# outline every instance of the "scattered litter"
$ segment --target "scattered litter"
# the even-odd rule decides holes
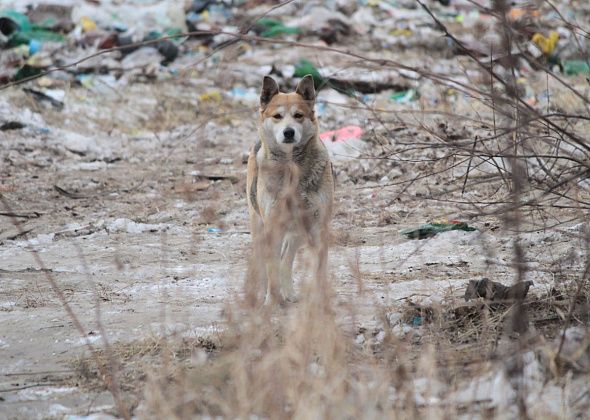
[[[260,94],[258,90],[254,88],[235,87],[229,92],[229,96],[245,103],[258,103],[260,99]]]
[[[209,91],[202,94],[198,96],[199,101],[205,102],[212,101],[216,102],[220,102],[222,97],[220,92],[216,90],[212,90],[214,91]]]
[[[126,55],[121,62],[122,69],[127,71],[137,69],[146,69],[150,66],[150,70],[155,70],[161,62],[165,61],[165,57],[156,49],[150,46],[144,46]]]
[[[350,140],[358,140],[362,137],[363,132],[362,128],[358,126],[347,126],[340,129],[326,132],[320,134],[320,139],[325,142],[340,142]]]
[[[80,24],[83,32],[89,32],[93,31],[97,29],[97,25],[95,21],[90,18],[86,16],[82,16],[80,20]]]
[[[14,10],[5,10],[0,12],[0,33],[7,38],[7,47],[15,47],[23,44],[27,45],[33,40],[40,42],[63,42],[65,38],[61,34],[48,30],[41,26],[31,23],[27,16]]]
[[[89,74],[81,74],[76,76],[76,80],[78,80],[83,87],[91,91],[98,93],[105,94],[109,94],[116,91],[117,86],[118,82],[114,76],[110,74],[101,75]]]
[[[590,65],[588,61],[582,60],[567,60],[563,62],[563,67],[565,74],[569,75],[590,74]]]
[[[458,221],[452,221],[448,223],[431,223],[420,225],[419,227],[406,229],[402,230],[401,233],[410,239],[424,239],[432,237],[440,233],[455,230],[460,230],[470,232],[478,230],[470,226],[466,223]]]
[[[44,101],[50,103],[55,109],[61,110],[64,108],[64,104],[63,99],[65,95],[65,92],[60,90],[49,90],[41,91],[30,88],[23,88],[23,92],[24,91],[32,95],[36,100],[40,101]]]
[[[223,232],[223,230],[219,228],[208,228],[207,231],[209,233],[219,233]]]
[[[296,34],[300,33],[300,29],[296,27],[290,27],[286,26],[280,21],[275,19],[263,18],[258,21],[255,26],[254,31],[258,33],[263,37],[273,38],[284,34]]]
[[[73,8],[72,6],[56,4],[40,3],[28,11],[27,15],[31,23],[48,30],[60,33],[67,33],[74,29],[75,25],[71,18]]]
[[[340,129],[326,132],[320,134],[320,138],[325,145],[334,161],[345,160],[358,157],[366,146],[361,138],[363,133],[362,127],[352,125],[350,126],[346,126]]]
[[[418,98],[418,94],[416,90],[414,89],[410,89],[402,91],[396,92],[395,92],[391,94],[390,98],[397,103],[402,104],[410,102],[415,100]]]
[[[541,50],[544,54],[548,56],[552,54],[556,47],[559,40],[559,34],[554,31],[550,31],[549,37],[545,37],[545,36],[539,33],[535,33],[532,38],[532,40]]]
[[[540,11],[534,9],[523,7],[511,7],[507,13],[507,19],[514,21],[522,20],[526,18],[536,18],[540,17]]]
[[[315,88],[316,90],[320,90],[321,87],[327,83],[327,80],[323,77],[315,66],[309,60],[305,59],[301,59],[295,67],[294,76],[302,78],[307,75],[311,75],[313,79]]]
[[[166,64],[171,62],[175,60],[178,56],[179,50],[175,43],[170,40],[166,39],[151,45],[155,47],[160,54],[164,57],[163,63]],[[157,31],[151,31],[142,41],[152,41],[161,38],[164,34]]]
[[[415,316],[412,320],[412,326],[417,327],[422,325],[423,324],[424,318],[421,316]]]
[[[9,121],[1,124],[0,125],[0,131],[5,131],[22,129],[22,128],[26,127],[26,125],[18,121]]]

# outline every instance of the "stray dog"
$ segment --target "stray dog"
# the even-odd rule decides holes
[[[325,281],[327,274],[327,248],[329,224],[331,219],[334,187],[332,168],[328,152],[318,135],[318,122],[314,112],[315,92],[312,76],[307,75],[300,81],[294,93],[280,93],[276,81],[270,77],[264,77],[260,100],[260,111],[258,124],[259,140],[249,153],[247,177],[247,196],[253,245],[253,262],[258,284],[266,284],[266,304],[273,303],[282,304],[295,301],[292,276],[292,267],[297,250],[304,245],[309,245],[318,257],[318,276],[320,281]]]

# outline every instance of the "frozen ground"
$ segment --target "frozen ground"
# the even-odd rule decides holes
[[[32,129],[6,133],[2,141],[5,183],[15,188],[5,195],[27,234],[20,236],[5,215],[1,220],[0,276],[3,284],[0,294],[3,411],[16,417],[51,412],[60,404],[65,412],[93,412],[111,400],[104,391],[97,395],[61,385],[72,381],[72,361],[84,351],[84,342],[52,292],[45,274],[31,257],[29,246],[37,250],[50,274],[55,277],[92,342],[101,344],[94,307],[99,300],[103,323],[111,341],[127,341],[174,331],[189,335],[207,335],[210,328],[218,328],[224,303],[240,292],[250,240],[248,232],[242,154],[254,139],[254,112],[251,108],[225,126],[209,122],[205,129],[190,133],[191,122],[187,120],[184,129],[131,135],[94,130],[87,114],[97,108],[72,92],[66,103],[78,112],[58,115],[50,110],[35,108],[34,118],[49,132],[40,134]],[[403,204],[388,205],[364,183],[339,182],[336,190],[335,243],[331,251],[330,268],[338,299],[344,303],[353,300],[361,317],[355,320],[361,327],[375,327],[375,303],[394,309],[408,296],[417,301],[461,299],[466,281],[487,276],[509,284],[512,280],[510,243],[493,219],[472,221],[481,232],[449,232],[425,241],[407,240],[398,231],[441,215],[448,216],[448,208],[424,205],[419,198],[408,197]],[[527,273],[535,282],[534,294],[553,284],[554,261],[571,251],[571,238],[557,230],[527,234],[525,240],[533,269]],[[125,103],[144,103],[149,85],[139,91],[125,90]],[[349,268],[358,260],[365,287],[364,297],[357,296],[357,282]],[[16,89],[1,98],[6,105],[26,100]],[[239,180],[204,181],[198,174],[232,176]],[[94,145],[81,155],[70,150],[81,142]],[[185,90],[169,82],[161,89],[183,95]],[[334,128],[349,119],[344,112],[329,122]],[[102,110],[108,113],[132,112],[116,105]],[[385,224],[376,221],[385,212],[391,220]],[[73,198],[55,190],[55,185],[77,196]],[[345,160],[337,164],[337,171],[350,163]],[[88,125],[88,130],[72,129],[79,125]],[[102,163],[97,169],[88,165]]]

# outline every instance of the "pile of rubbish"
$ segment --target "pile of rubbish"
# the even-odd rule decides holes
[[[567,24],[566,20],[582,13],[590,13],[590,5],[561,6],[553,11],[518,3],[504,11],[506,21],[516,33],[513,51],[504,51],[497,46],[502,44],[499,11],[491,9],[488,1],[334,0],[326,2],[312,1],[301,4],[289,3],[268,13],[275,3],[256,0],[195,0],[189,3],[102,0],[94,2],[35,2],[2,0],[0,4],[0,86],[44,75],[37,83],[42,87],[68,82],[90,88],[99,80],[110,85],[123,78],[163,79],[171,77],[244,36],[302,42],[322,46],[356,46],[361,50],[416,51],[416,55],[471,56],[501,75],[506,59],[518,60],[516,75],[523,96],[530,105],[536,105],[546,92],[536,92],[528,81],[535,71],[543,69],[563,73],[565,77],[590,74],[589,52],[590,42],[580,28]],[[420,72],[401,68],[384,71],[351,68],[345,71],[322,66],[310,58],[299,57],[295,62],[260,67],[256,73],[274,74],[284,86],[295,85],[295,78],[312,73],[317,89],[330,88],[338,93],[367,103],[375,101],[375,96],[392,104],[405,105],[419,101],[436,101],[428,91],[422,92],[418,83]],[[249,102],[257,97],[247,79],[244,86],[237,86],[226,94]],[[250,40],[240,53],[253,55],[257,53]],[[447,70],[442,65],[432,71],[441,73]],[[450,98],[457,93],[449,91]]]

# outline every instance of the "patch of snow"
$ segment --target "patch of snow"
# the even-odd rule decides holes
[[[58,418],[62,416],[71,410],[63,405],[55,403],[56,404],[51,404],[48,410],[48,413],[50,417],[54,418]]]
[[[86,345],[88,342],[92,344],[97,342],[102,339],[100,334],[96,334],[94,335],[89,335],[85,337],[81,337],[78,341],[78,345]]]
[[[54,239],[55,235],[55,233],[50,233],[48,234],[39,234],[37,237],[22,241],[18,241],[15,245],[22,247],[29,246],[44,245],[52,243]]]
[[[435,404],[441,403],[440,396],[445,388],[443,384],[435,379],[421,377],[423,378],[417,378],[413,380],[414,394],[414,399],[418,405]]]
[[[74,387],[54,387],[46,386],[48,387],[29,388],[18,391],[17,395],[20,401],[26,401],[45,400],[50,398],[54,398],[58,396],[70,394],[79,390]]]
[[[169,231],[174,225],[159,223],[161,224],[154,224],[138,223],[126,218],[118,218],[111,222],[106,224],[106,228],[107,232],[112,233],[128,233],[135,234],[147,232],[160,232]]]
[[[101,150],[95,138],[89,137],[75,132],[69,131],[62,131],[60,135],[57,136],[60,140],[63,146],[67,149],[73,152],[78,153],[85,154],[91,152],[95,152]]]
[[[62,419],[65,420],[115,420],[118,418],[111,415],[104,413],[93,413],[95,414],[85,415],[67,415]]]
[[[509,406],[516,399],[516,393],[512,387],[504,371],[494,371],[480,377],[473,379],[461,389],[450,395],[448,399],[449,400],[459,404],[468,404],[476,402],[486,402],[495,407],[504,408]]]
[[[93,171],[106,170],[108,166],[106,162],[102,161],[93,161],[91,162],[85,162],[77,163],[79,164],[73,166],[72,169],[76,170],[85,171]]]
[[[0,302],[0,310],[13,310],[17,303],[16,301],[3,301],[5,302]],[[1,345],[0,348],[2,348]]]

